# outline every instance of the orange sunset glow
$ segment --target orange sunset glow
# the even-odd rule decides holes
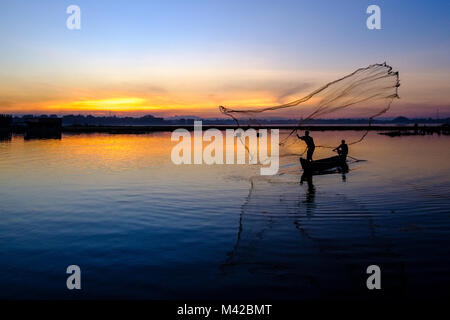
[[[98,114],[133,115],[155,114],[159,116],[190,115],[205,117],[221,117],[218,106],[250,108],[276,105],[301,98],[327,83],[368,65],[385,61],[401,74],[400,98],[386,116],[431,117],[439,110],[442,117],[450,115],[450,78],[447,61],[448,50],[436,34],[443,31],[403,30],[392,28],[389,37],[377,37],[377,33],[370,33],[363,24],[359,30],[352,23],[333,30],[322,31],[317,42],[317,20],[306,14],[301,21],[296,19],[297,28],[286,24],[273,31],[270,24],[245,24],[246,28],[237,27],[230,19],[183,21],[181,30],[174,24],[172,29],[159,20],[139,20],[141,24],[137,25],[107,8],[97,9],[86,3],[84,8],[90,17],[82,29],[75,31],[67,30],[64,24],[64,9],[61,17],[56,16],[59,9],[47,11],[40,7],[24,9],[13,6],[11,10],[17,15],[49,14],[52,18],[8,20],[3,30],[11,30],[3,39],[3,49],[0,53],[0,112],[15,114]],[[350,44],[343,35],[353,34],[353,40]],[[415,35],[414,39],[407,36],[410,32]]]

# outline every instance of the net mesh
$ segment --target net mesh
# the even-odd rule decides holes
[[[296,119],[295,128],[280,138],[280,156],[287,155],[302,155],[305,150],[301,151],[297,148],[300,143],[295,134],[304,125],[312,120],[328,118],[343,119],[354,118],[365,119],[370,126],[373,118],[380,116],[388,111],[393,100],[398,97],[399,73],[386,63],[369,65],[368,67],[360,68],[343,77],[328,83],[303,97],[280,105],[250,108],[240,107],[219,107],[220,111],[233,119],[239,127],[259,127],[278,120]],[[349,144],[361,142],[368,132],[365,132],[362,136]],[[330,147],[332,146],[319,145],[316,147]]]

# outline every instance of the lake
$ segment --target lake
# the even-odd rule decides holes
[[[63,135],[61,140],[24,140],[20,134],[0,143],[0,299],[84,299],[107,298],[144,299],[220,299],[224,298],[289,299],[441,298],[447,295],[450,282],[450,136],[409,136],[392,138],[371,132],[361,143],[350,146],[350,172],[314,176],[301,183],[301,170],[295,157],[284,159],[278,175],[261,177],[257,165],[173,165],[170,156],[173,144],[168,133],[129,135],[95,134]],[[311,132],[317,144],[338,144],[342,136],[349,140],[359,139],[361,132]],[[66,267],[74,264],[80,266],[82,274],[82,291],[66,289]],[[368,265],[378,265],[381,270],[381,290],[369,291],[366,286]],[[331,155],[330,149],[316,148],[315,159]]]

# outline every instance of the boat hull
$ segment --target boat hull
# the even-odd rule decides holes
[[[319,172],[329,170],[334,168],[343,167],[343,168],[347,167],[346,160],[346,158],[341,156],[333,156],[335,157],[326,158],[310,162],[303,158],[300,158],[300,162],[302,167],[305,172]]]

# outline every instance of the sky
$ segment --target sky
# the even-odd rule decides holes
[[[228,0],[155,0],[149,1],[123,0],[1,0],[0,5],[0,113],[27,114],[57,114],[134,115],[152,114],[161,116],[192,115],[208,117],[222,117],[217,106],[266,106],[294,100],[325,84],[362,67],[385,61],[400,73],[400,99],[395,101],[387,116],[450,117],[450,36],[450,1],[372,1]],[[367,6],[377,4],[381,10],[381,30],[369,30],[366,26]],[[81,8],[81,30],[68,30],[66,7],[75,4]]]

